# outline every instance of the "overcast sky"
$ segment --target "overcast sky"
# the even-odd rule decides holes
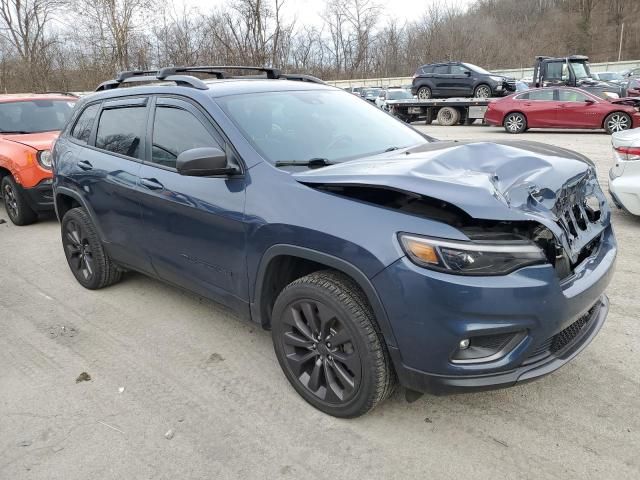
[[[385,5],[384,18],[396,18],[401,21],[419,19],[430,3],[441,3],[466,7],[475,0],[388,0],[385,2],[380,0],[379,4]],[[310,24],[318,25],[322,23],[321,14],[324,7],[324,0],[285,0],[285,7],[286,15],[290,20],[295,16],[297,20],[297,25]],[[227,0],[177,0],[177,3],[182,2],[186,5],[196,7],[204,13],[222,4],[227,3]]]

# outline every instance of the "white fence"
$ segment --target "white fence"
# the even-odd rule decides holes
[[[341,88],[354,87],[372,87],[377,86],[381,87],[410,85],[412,82],[412,77],[397,77],[381,78],[328,81],[327,83]],[[640,60],[613,62],[597,63],[591,63],[590,67],[593,72],[620,71],[640,67]],[[492,70],[492,72],[512,77],[519,79],[533,76],[533,67],[523,67],[514,69],[500,69]]]

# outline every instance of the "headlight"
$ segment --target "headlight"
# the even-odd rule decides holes
[[[399,238],[405,252],[414,263],[420,266],[434,270],[455,274],[466,275],[504,275],[525,266],[546,263],[547,259],[543,251],[531,242],[523,241],[469,242],[442,240],[400,233]]]
[[[489,78],[496,82],[501,82],[503,81],[503,77],[494,76],[490,76]]]
[[[37,151],[37,159],[39,163],[43,168],[50,169],[52,168],[52,157],[51,152],[52,151],[48,150]]]

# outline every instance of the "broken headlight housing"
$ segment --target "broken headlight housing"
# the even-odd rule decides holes
[[[543,250],[533,243],[525,240],[509,241],[484,241],[478,242],[445,240],[408,234],[400,234],[399,239],[404,251],[413,262],[419,266],[442,272],[463,275],[487,276],[494,275],[505,275],[526,266],[547,263],[547,258]]]

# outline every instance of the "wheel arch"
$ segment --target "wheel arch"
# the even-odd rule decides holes
[[[70,209],[78,207],[84,208],[88,213],[93,222],[93,223],[97,230],[99,238],[103,241],[105,237],[98,221],[97,220],[93,210],[82,197],[74,190],[64,187],[54,187],[54,205],[57,217],[60,222],[64,216]]]
[[[326,253],[299,246],[287,244],[279,244],[271,247],[265,252],[258,267],[253,298],[251,305],[252,319],[268,330],[271,320],[271,311],[273,303],[282,289],[292,281],[314,271],[325,269],[332,269],[340,272],[352,279],[364,293],[373,311],[377,324],[389,346],[397,346],[387,315],[381,300],[369,278],[358,268],[345,260]],[[280,268],[291,269],[285,273]]]

